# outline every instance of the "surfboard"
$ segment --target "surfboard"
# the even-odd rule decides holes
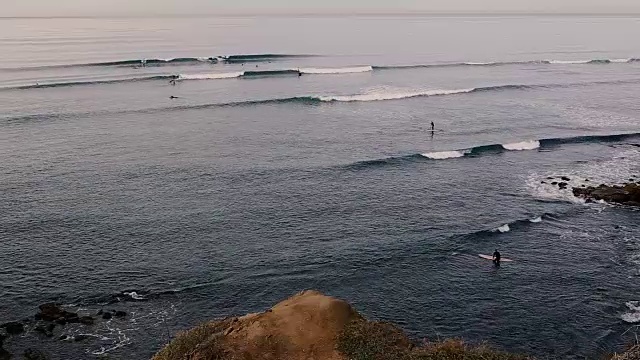
[[[493,257],[489,255],[482,254],[478,254],[478,255],[480,258],[488,260],[493,261]],[[506,258],[501,258],[500,262],[513,262],[514,260]]]

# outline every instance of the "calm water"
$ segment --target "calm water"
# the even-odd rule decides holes
[[[601,204],[585,205],[550,184],[549,176],[570,176],[572,185],[622,182],[640,175],[640,45],[629,36],[640,32],[640,19],[619,17],[263,17],[120,19],[0,19],[0,323],[32,316],[43,302],[56,301],[91,314],[102,308],[128,310],[127,320],[100,321],[95,327],[58,326],[52,339],[30,332],[6,343],[15,354],[30,346],[46,350],[53,359],[90,359],[107,352],[112,359],[147,359],[175,333],[211,318],[262,310],[303,289],[314,288],[349,301],[370,318],[396,322],[417,338],[458,337],[550,358],[594,358],[623,348],[633,337],[640,312],[640,211]],[[496,269],[476,255],[497,249],[516,261]],[[60,335],[92,334],[87,341],[72,343],[57,340]],[[438,132],[426,132],[432,120]]]

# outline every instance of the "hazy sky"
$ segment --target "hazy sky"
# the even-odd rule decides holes
[[[640,13],[640,0],[314,0],[178,0],[0,0],[3,3],[0,10],[0,16],[9,16],[118,15],[189,14],[244,13],[279,12],[338,12],[343,11],[358,12],[405,11],[443,12],[538,12],[587,13]]]

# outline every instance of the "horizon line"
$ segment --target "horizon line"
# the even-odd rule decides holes
[[[97,19],[120,18],[177,18],[184,17],[195,18],[218,17],[252,17],[275,16],[285,17],[306,16],[315,16],[319,17],[328,16],[344,17],[355,16],[395,16],[418,17],[481,17],[504,16],[525,17],[529,16],[533,17],[538,16],[561,17],[625,17],[629,18],[640,17],[640,12],[561,12],[515,12],[509,11],[475,12],[456,11],[452,12],[414,11],[407,10],[405,11],[333,11],[311,12],[284,12],[280,11],[258,12],[234,12],[204,13],[169,13],[147,14],[116,14],[94,15],[87,14],[77,15],[66,15],[0,16],[0,20],[19,19]]]

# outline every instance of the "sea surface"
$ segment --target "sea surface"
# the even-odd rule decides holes
[[[125,319],[100,320],[93,326],[59,325],[49,339],[33,330],[34,322],[4,345],[17,355],[29,347],[45,350],[54,359],[147,359],[177,333],[209,319],[260,311],[304,289],[314,288],[349,301],[368,318],[395,322],[417,339],[456,337],[551,359],[594,359],[625,348],[640,329],[640,210],[604,204],[586,204],[572,196],[571,186],[640,180],[640,42],[639,17],[521,16],[258,16],[127,18],[0,18],[0,323],[34,317],[40,304],[54,301],[86,314],[113,309],[129,312]],[[497,268],[477,255],[497,250],[514,261]],[[569,176],[567,191],[550,183]]]

